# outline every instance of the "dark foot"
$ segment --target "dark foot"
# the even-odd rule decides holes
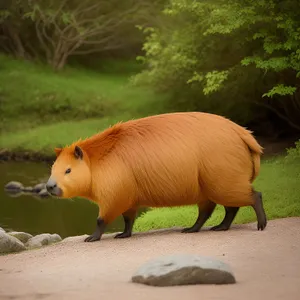
[[[239,207],[224,207],[225,209],[225,216],[222,222],[218,225],[211,228],[211,230],[216,231],[227,231],[230,227],[239,209]]]
[[[83,241],[87,242],[92,242],[100,240],[100,235],[96,232],[93,233],[93,234],[88,237]]]
[[[263,193],[254,191],[253,198],[254,196],[255,202],[253,206],[254,209],[257,217],[257,229],[260,230],[264,230],[267,224],[267,220],[263,205],[262,196],[262,194]]]
[[[113,238],[127,238],[131,237],[132,233],[131,235],[131,232],[122,232],[124,233],[120,233],[114,236],[116,237]]]
[[[223,225],[222,223],[218,225],[211,228],[210,230],[215,231],[226,231],[230,228],[224,224]]]
[[[182,233],[192,233],[199,232],[200,229],[198,225],[194,224],[192,227],[188,227],[183,229],[181,232]]]
[[[116,235],[115,238],[127,238],[131,237],[132,233],[133,226],[135,218],[135,214],[131,211],[130,210],[130,214],[128,213],[129,211],[128,212],[125,212],[129,214],[129,216],[128,216],[124,214],[123,213],[123,217],[125,225],[124,232]]]
[[[198,217],[195,223],[192,227],[185,228],[180,232],[183,233],[193,233],[198,232],[211,215],[213,211],[215,208],[216,204],[210,201],[209,201],[200,206],[199,204],[199,210]]]
[[[104,232],[106,224],[105,224],[103,219],[99,218],[97,220],[97,224],[95,232],[84,240],[84,242],[92,242],[100,240],[102,235]]]

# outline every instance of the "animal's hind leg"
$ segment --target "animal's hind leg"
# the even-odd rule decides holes
[[[224,206],[225,210],[225,216],[222,222],[218,225],[211,228],[211,230],[216,231],[225,231],[229,229],[239,209],[239,207],[230,207]]]
[[[255,191],[253,188],[252,193],[253,193],[252,196],[254,200],[254,204],[252,206],[256,214],[257,218],[257,229],[260,230],[264,230],[267,224],[267,220],[265,212],[263,205],[262,194],[261,192]]]
[[[123,232],[116,235],[115,238],[126,238],[131,237],[132,233],[132,231],[136,215],[136,209],[130,209],[128,210],[122,214],[124,219],[125,227]]]
[[[199,204],[198,205],[198,217],[195,223],[192,227],[182,229],[182,233],[191,233],[198,232],[211,215],[214,210],[216,205],[215,203],[210,201],[206,201],[206,202]]]

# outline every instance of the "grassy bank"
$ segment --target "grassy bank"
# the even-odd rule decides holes
[[[263,197],[264,205],[268,220],[296,216],[300,216],[300,164],[300,160],[290,161],[286,161],[283,157],[279,157],[269,160],[263,161],[260,175],[256,180],[254,184],[255,188],[263,193]],[[134,227],[136,231],[145,231],[153,229],[167,228],[176,226],[183,227],[192,226],[198,215],[198,210],[196,206],[187,207],[165,208],[153,209],[142,215],[137,219]],[[233,223],[238,224],[246,223],[256,221],[256,216],[254,210],[250,207],[245,207],[240,209]],[[224,208],[218,205],[210,219],[206,222],[205,226],[213,226],[219,224],[222,220],[224,216]]]
[[[118,121],[160,112],[164,109],[165,98],[156,94],[151,90],[143,88],[132,87],[129,82],[130,75],[136,72],[137,67],[135,63],[129,62],[108,62],[101,72],[97,72],[80,68],[68,67],[62,73],[56,73],[46,66],[15,60],[0,54],[0,98],[1,104],[0,111],[1,115],[0,128],[2,132],[0,143],[0,148],[12,151],[31,151],[46,154],[50,153],[54,146],[69,143],[81,137],[86,137]]]

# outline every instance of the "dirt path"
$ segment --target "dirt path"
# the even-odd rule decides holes
[[[57,300],[70,299],[125,300],[142,299],[157,300],[164,299],[180,300],[184,299],[191,300],[197,299],[248,300],[270,300],[281,299],[294,300],[299,299],[300,291],[300,218],[289,218],[278,220],[270,221],[265,231],[259,233],[256,229],[256,223],[232,227],[229,232],[212,232],[205,229],[195,234],[181,234],[177,229],[139,234],[135,234],[132,238],[121,240],[112,239],[110,235],[106,235],[101,242],[89,243],[83,243],[81,236],[45,248],[7,256],[0,256],[0,299],[53,299]],[[163,255],[176,253],[188,253],[213,256],[230,264],[236,276],[237,284],[225,286],[206,286],[202,285],[166,288],[152,287],[131,283],[130,278],[139,265],[152,258]]]

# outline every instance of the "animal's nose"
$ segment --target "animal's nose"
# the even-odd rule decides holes
[[[46,184],[46,188],[48,192],[52,191],[53,189],[57,187],[56,181],[51,178],[50,178]]]

